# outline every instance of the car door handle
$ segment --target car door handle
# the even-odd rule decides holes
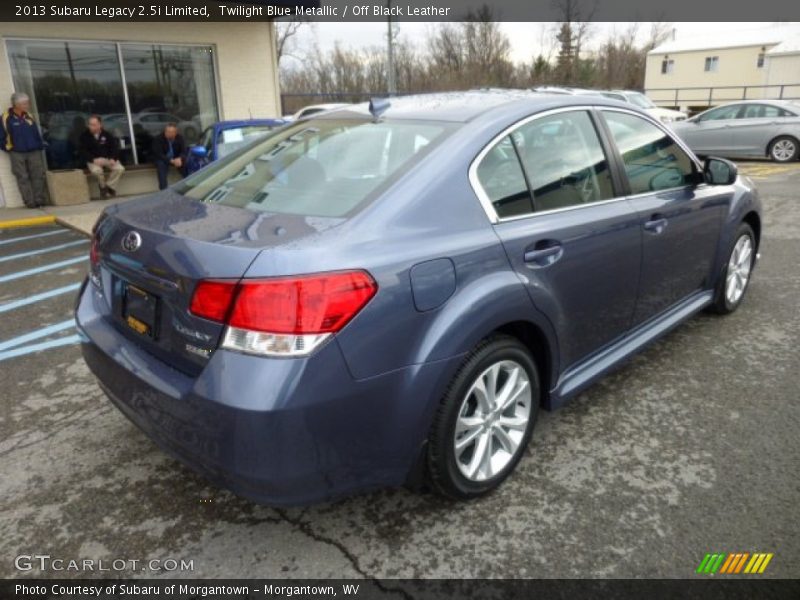
[[[563,254],[563,247],[558,243],[553,243],[544,247],[539,247],[526,251],[524,255],[524,262],[534,266],[547,266],[557,261]]]
[[[653,215],[653,217],[649,220],[644,223],[644,229],[655,234],[659,234],[663,232],[669,222],[666,218]]]

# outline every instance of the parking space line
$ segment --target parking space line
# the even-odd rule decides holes
[[[80,342],[80,336],[76,334],[36,344],[25,346],[4,352],[0,352],[0,362],[12,358],[57,347],[75,344]]]
[[[84,261],[88,261],[88,257],[84,255],[81,256],[34,268],[2,276],[0,276],[0,283],[11,281],[33,275],[52,270],[58,269]]]
[[[18,237],[4,240],[0,240],[0,245],[5,245],[13,243],[18,242],[45,237],[64,234],[71,230],[65,229],[60,229],[55,231],[50,231],[37,234]]]
[[[88,243],[88,239],[83,239],[76,241],[60,244],[39,249],[7,256],[0,257],[0,263],[42,254],[74,247],[78,245]]]
[[[23,306],[25,306],[76,290],[80,287],[80,283],[75,283],[24,298],[8,302],[0,305],[0,314]]]
[[[6,350],[10,348],[13,348],[34,340],[75,327],[75,320],[71,318],[68,320],[41,328],[0,343],[0,351]]]

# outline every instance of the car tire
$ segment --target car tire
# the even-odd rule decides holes
[[[723,315],[732,313],[741,305],[750,282],[756,258],[756,239],[753,231],[749,224],[743,222],[737,230],[727,255],[727,259],[722,271],[716,288],[714,301],[711,307],[712,311]],[[742,255],[746,252],[746,256]]]
[[[800,144],[797,139],[791,136],[779,136],[772,141],[769,146],[768,153],[771,160],[781,163],[793,162],[797,159],[800,152]]]
[[[497,488],[515,468],[529,442],[538,412],[541,394],[537,367],[528,349],[516,338],[504,335],[494,335],[482,341],[469,355],[454,377],[442,399],[430,431],[427,448],[427,469],[429,484],[433,490],[448,497],[464,500],[481,496]]]

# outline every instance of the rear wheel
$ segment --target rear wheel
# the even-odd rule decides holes
[[[474,498],[497,488],[517,465],[529,441],[538,411],[540,396],[538,373],[528,349],[515,338],[497,335],[485,340],[470,355],[454,378],[442,401],[431,429],[427,457],[429,478],[433,488],[441,494],[460,499]]]
[[[717,285],[714,303],[712,309],[719,314],[728,314],[736,310],[742,301],[750,281],[751,272],[755,262],[756,254],[756,247],[755,238],[752,228],[746,223],[742,223],[738,229],[733,242],[726,265]]]
[[[790,136],[781,136],[770,142],[769,155],[772,160],[776,162],[789,162],[797,160],[800,149],[800,145],[796,139]]]

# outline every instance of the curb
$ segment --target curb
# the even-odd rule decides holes
[[[80,234],[91,238],[92,234],[82,229],[67,221],[57,217],[53,217],[56,223],[61,226]],[[0,228],[2,228],[2,222],[0,222]]]
[[[30,217],[26,218],[13,220],[0,221],[0,229],[5,229],[27,227],[41,225],[52,224],[56,222],[56,217],[51,215],[47,215],[45,216]]]

